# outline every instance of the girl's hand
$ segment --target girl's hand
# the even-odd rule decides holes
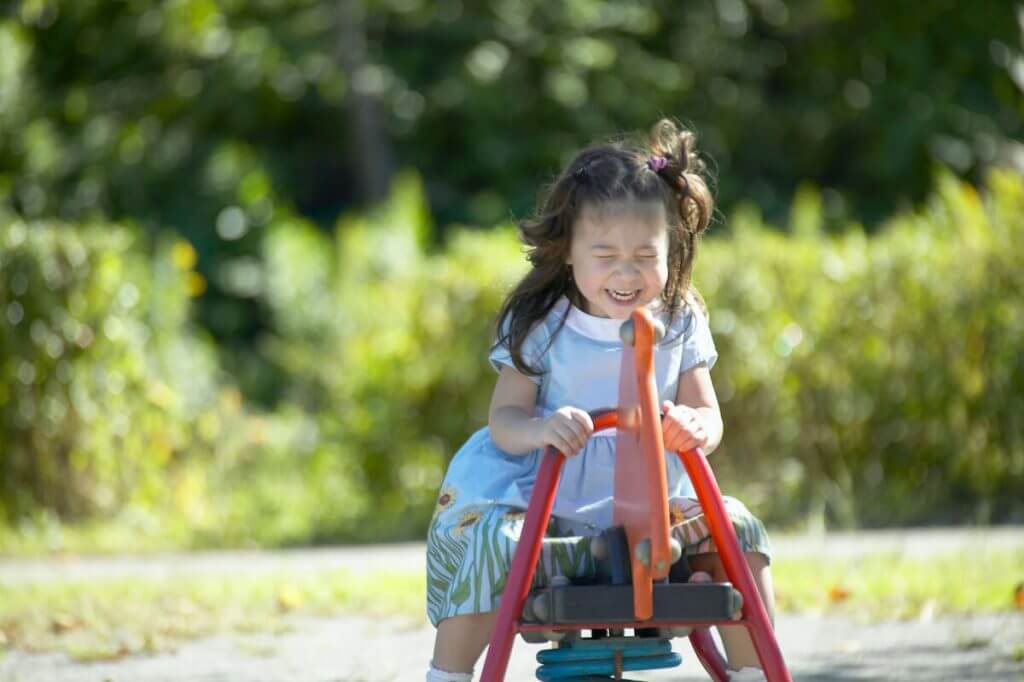
[[[568,457],[572,457],[582,450],[594,429],[593,423],[588,413],[577,408],[567,406],[558,409],[540,423],[540,432],[539,437],[543,446],[551,445]]]
[[[701,415],[697,410],[682,404],[674,405],[671,401],[665,400],[662,404],[662,410],[665,414],[663,421],[663,435],[665,450],[675,452],[683,452],[698,448],[704,448],[709,440],[709,435],[706,430]]]

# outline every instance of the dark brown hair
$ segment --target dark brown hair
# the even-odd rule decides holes
[[[668,279],[661,297],[672,319],[686,305],[696,305],[706,312],[702,299],[690,281],[699,236],[708,226],[714,207],[714,200],[705,177],[706,169],[695,148],[695,134],[666,119],[653,126],[648,145],[629,140],[620,140],[591,146],[578,153],[542,197],[535,216],[520,225],[521,238],[528,247],[527,257],[532,267],[506,299],[498,315],[495,347],[507,344],[515,367],[524,374],[535,375],[539,372],[525,362],[522,355],[523,343],[534,326],[548,314],[559,299],[564,295],[577,307],[583,307],[583,297],[576,286],[567,262],[575,223],[585,205],[597,207],[608,203],[663,202],[668,222]]]

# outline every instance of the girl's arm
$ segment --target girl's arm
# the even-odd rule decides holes
[[[537,432],[540,419],[534,416],[534,411],[538,387],[533,381],[511,367],[503,366],[493,393],[489,411],[489,426],[492,438],[501,449],[511,454],[525,454],[539,447]]]
[[[714,451],[720,443],[723,435],[723,424],[717,398],[709,370],[705,365],[698,365],[680,375],[675,406],[668,402],[663,406],[669,418],[664,421],[664,432],[666,449],[685,450],[700,446],[707,455]]]
[[[551,444],[570,457],[583,448],[594,426],[587,412],[571,407],[562,407],[547,418],[534,417],[538,385],[511,367],[503,366],[493,393],[489,413],[489,426],[492,439],[501,449],[510,454],[526,454],[538,448]]]

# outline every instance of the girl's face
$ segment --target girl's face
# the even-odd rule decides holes
[[[568,262],[571,266],[575,282],[585,301],[585,312],[597,316],[624,320],[637,308],[646,306],[660,296],[667,282],[668,229],[664,206],[653,201],[638,204],[585,205],[574,226]]]

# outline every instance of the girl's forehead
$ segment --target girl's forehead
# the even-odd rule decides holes
[[[629,237],[645,239],[656,238],[663,234],[667,234],[668,227],[664,205],[660,202],[606,202],[599,204],[586,204],[579,213],[574,228],[574,237],[581,237],[588,240],[600,239],[607,237]]]

